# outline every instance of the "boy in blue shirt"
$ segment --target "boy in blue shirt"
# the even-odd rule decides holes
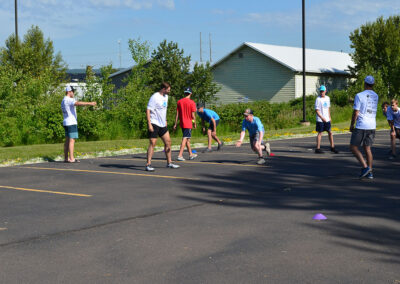
[[[244,113],[245,118],[242,123],[242,130],[240,135],[240,139],[236,143],[236,147],[240,147],[242,143],[245,136],[246,130],[247,129],[249,133],[250,139],[250,145],[253,151],[258,154],[258,159],[257,164],[261,165],[267,163],[263,157],[262,150],[266,151],[269,156],[270,152],[270,148],[267,142],[264,146],[262,141],[264,134],[264,127],[259,118],[254,116],[252,109],[247,109]]]
[[[209,109],[204,108],[204,106],[200,105],[198,105],[197,109],[197,113],[202,120],[202,126],[203,134],[205,131],[205,127],[204,122],[205,122],[209,123],[209,127],[207,131],[208,141],[208,148],[203,152],[210,152],[212,151],[211,144],[213,138],[218,144],[218,146],[217,150],[220,150],[224,143],[220,141],[216,134],[216,130],[219,123],[220,119],[217,113]]]

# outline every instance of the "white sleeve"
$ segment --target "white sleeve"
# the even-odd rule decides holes
[[[156,109],[155,108],[155,103],[154,96],[152,96],[149,101],[147,107],[147,109],[152,110]]]
[[[331,107],[330,98],[331,97],[327,97],[328,99],[328,108],[330,108]]]
[[[318,97],[315,102],[315,110],[321,110],[320,104],[319,101],[319,97]]]

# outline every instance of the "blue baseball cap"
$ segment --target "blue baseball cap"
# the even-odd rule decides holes
[[[190,87],[186,87],[188,88],[185,88],[184,93],[190,93],[191,94],[192,93],[192,89]]]
[[[366,75],[364,82],[370,85],[374,85],[375,81],[373,76],[369,75],[367,77]]]
[[[74,90],[72,86],[67,86],[65,90],[67,92],[71,91],[74,92]]]
[[[326,87],[323,85],[321,85],[319,89],[320,92],[325,91],[326,91]]]

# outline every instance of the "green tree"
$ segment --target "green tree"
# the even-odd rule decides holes
[[[380,74],[384,84],[388,89],[391,97],[399,94],[400,90],[400,61],[400,16],[392,16],[386,19],[382,17],[378,18],[375,22],[367,23],[354,31],[350,34],[351,46],[354,50],[352,57],[356,67],[350,69],[352,74],[362,79],[358,74],[369,70],[371,73]],[[383,91],[385,96],[387,92]],[[356,83],[360,85],[363,83]]]
[[[190,85],[193,91],[193,97],[196,101],[204,103],[209,102],[215,102],[215,94],[221,89],[213,80],[213,75],[211,71],[210,63],[208,62],[205,64],[199,64],[197,63],[194,65],[193,72],[189,75]]]
[[[177,43],[171,42],[167,43],[165,39],[164,41],[160,43],[156,50],[153,51],[149,68],[151,76],[150,84],[153,90],[158,90],[161,82],[165,81],[171,84],[171,91],[170,95],[178,99],[182,98],[184,96],[183,91],[185,87],[189,84],[190,76],[189,77],[191,56],[184,56],[184,50],[179,48]]]

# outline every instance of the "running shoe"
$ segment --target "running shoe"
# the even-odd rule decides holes
[[[168,163],[170,164],[166,164],[168,165],[165,167],[170,168],[176,169],[181,167],[180,166],[172,163]]]
[[[394,160],[396,157],[396,155],[391,154],[388,159],[390,160]]]
[[[359,177],[360,179],[367,176],[369,172],[370,174],[371,170],[369,167],[367,167],[362,169],[361,168],[361,173]]]
[[[369,172],[366,177],[366,178],[370,179],[374,179],[373,174],[372,172]]]
[[[189,160],[193,160],[199,155],[195,154],[193,154],[189,156]]]
[[[203,149],[203,153],[213,152],[212,151],[212,149],[208,148],[207,147],[204,151]]]
[[[177,159],[177,161],[185,161],[185,158],[178,156]]]
[[[315,149],[315,153],[318,154],[323,154],[324,152],[320,149]]]
[[[225,142],[221,142],[221,144],[218,144],[218,148],[217,149],[218,151],[223,147],[224,143]]]
[[[259,157],[257,163],[258,165],[262,165],[266,163],[266,161],[263,157]]]
[[[150,165],[146,165],[146,169],[145,167],[146,171],[149,171],[152,172],[156,170]]]
[[[336,148],[331,148],[331,150],[330,151],[336,154],[340,153],[339,152]]]

